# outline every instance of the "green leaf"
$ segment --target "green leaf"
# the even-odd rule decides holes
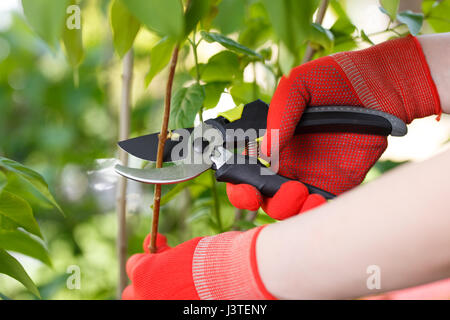
[[[20,230],[0,230],[0,248],[10,251],[18,252],[39,260],[51,267],[51,262],[48,253],[47,249],[37,240],[33,238],[25,232]]]
[[[187,88],[181,88],[177,90],[172,98],[171,104],[172,112],[171,110],[170,127],[173,128],[183,128],[192,126],[194,122],[196,114],[200,110],[204,100],[204,90],[199,84],[195,84]]]
[[[184,35],[184,17],[182,4],[180,0],[166,0],[162,1],[158,0],[127,0],[123,2],[137,19],[150,30],[155,32],[162,37],[168,36],[178,40],[182,39]]]
[[[412,35],[417,35],[420,31],[422,27],[424,17],[422,13],[415,13],[409,10],[407,10],[397,14],[397,19],[398,21],[407,25],[409,30]]]
[[[309,37],[311,30],[312,16],[317,7],[318,1],[316,0],[305,1],[291,0],[279,1],[267,0],[263,0],[273,26],[276,35],[293,54],[297,55],[301,46]]]
[[[56,1],[52,0],[22,0],[23,11],[28,22],[34,31],[53,49],[57,47],[59,39],[61,38],[63,31],[66,14],[66,10],[68,6],[69,0],[60,0]]]
[[[150,55],[150,69],[145,79],[145,85],[148,86],[156,75],[163,70],[166,65],[170,62],[171,56],[172,51],[175,46],[175,42],[167,37],[165,37],[158,42],[152,49]]]
[[[313,27],[311,31],[312,31],[309,38],[310,43],[314,46],[318,46],[323,47],[326,51],[330,51],[332,48],[334,44],[334,37],[331,31],[318,24],[314,23],[312,25]]]
[[[229,34],[233,32],[241,30],[244,22],[246,2],[248,2],[244,0],[222,0],[218,6],[218,13],[213,22],[213,26],[217,28],[221,32],[224,34]]]
[[[225,89],[229,84],[229,82],[211,82],[204,85],[203,85],[205,92],[204,108],[205,110],[213,108],[217,105],[220,99],[222,92],[223,94]]]
[[[426,18],[426,20],[435,32],[439,32],[441,33],[446,32],[450,32],[450,1],[422,1],[422,8]]]
[[[5,300],[12,300],[12,299],[5,295],[0,292],[0,299]]]
[[[239,59],[237,55],[231,52],[227,51],[222,51],[213,56],[208,60],[207,64],[201,64],[199,65],[201,77],[202,80],[206,82],[230,82],[242,75],[241,71],[239,67]]]
[[[53,197],[48,188],[47,184],[41,175],[34,171],[24,166],[19,163],[12,160],[0,157],[0,168],[3,168],[10,172],[17,174],[18,178],[17,181],[18,184],[26,184],[25,189],[29,186],[36,195],[42,197],[52,205],[55,207],[63,214],[62,210]],[[9,183],[7,187],[9,189]]]
[[[84,50],[82,40],[82,30],[80,24],[80,29],[75,28],[70,30],[67,23],[63,29],[62,39],[65,50],[66,55],[69,62],[73,68],[77,68],[81,63],[84,57]],[[70,0],[69,5],[76,5],[78,1],[74,0]]]
[[[380,0],[380,3],[383,9],[385,9],[385,13],[390,17],[391,21],[394,21],[396,18],[397,13],[399,6],[400,0]]]
[[[281,70],[284,75],[288,75],[291,70],[294,66],[296,61],[296,58],[290,50],[285,46],[283,42],[281,42],[279,48],[279,66]]]
[[[270,38],[272,34],[272,30],[268,14],[264,6],[261,2],[255,2],[250,5],[248,9],[248,13],[245,20],[245,27],[240,30],[239,35],[238,42],[252,49],[255,49],[266,43]]]
[[[54,277],[48,282],[42,285],[38,286],[38,289],[40,293],[43,300],[48,300],[52,299],[57,292],[64,288],[66,288],[67,278],[68,280],[68,275],[67,273],[63,273],[59,275]]]
[[[208,43],[216,42],[228,49],[239,54],[243,54],[247,56],[262,60],[262,56],[256,52],[242,45],[235,41],[220,34],[216,33],[212,33],[204,31],[202,31],[201,34],[204,40],[205,39]]]
[[[364,31],[365,30],[361,30],[361,38],[365,41],[372,45],[374,45],[374,44],[367,35]]]
[[[1,170],[0,172],[0,194],[1,194],[8,181],[6,176]]]
[[[0,215],[0,229],[7,230],[15,230],[21,226],[5,216]]]
[[[25,270],[19,262],[13,257],[4,250],[0,248],[0,272],[9,276],[15,279],[21,283],[32,293],[36,296],[40,298],[39,292],[36,286],[28,275]]]
[[[116,51],[121,58],[130,50],[138,33],[140,29],[140,23],[131,13],[121,0],[114,0],[111,5],[110,10],[110,21],[112,30],[114,46]]]
[[[336,21],[333,25],[330,30],[334,36],[334,44],[332,52],[327,52],[327,54],[335,52],[345,51],[349,51],[354,49],[357,45],[354,39],[353,34],[356,28],[351,21],[345,11],[342,7],[338,1],[331,1],[330,4],[332,10],[337,17]]]
[[[210,12],[211,4],[211,0],[192,0],[188,3],[190,4],[188,8],[186,8],[185,19],[185,36],[187,37],[190,33],[196,26],[198,22],[202,19]]]
[[[272,57],[272,48],[270,47],[266,47],[268,48],[264,48],[259,51],[259,52],[265,61],[266,60],[270,60]]]
[[[43,238],[41,233],[38,225],[33,215],[32,210],[30,206],[26,201],[19,197],[7,191],[3,191],[0,197],[0,215],[1,215],[11,220],[31,233]]]
[[[333,25],[331,29],[331,30],[335,36],[340,35],[344,35],[349,36],[354,32],[356,28],[352,23],[350,19],[347,14],[338,1],[332,1],[331,0],[330,5],[332,9],[337,16],[338,17],[336,21]]]
[[[262,93],[259,87],[253,83],[243,82],[245,83],[241,83],[235,84],[230,88],[230,93],[233,99],[236,104],[247,103],[255,100],[260,99],[264,101],[270,101],[270,97]]]

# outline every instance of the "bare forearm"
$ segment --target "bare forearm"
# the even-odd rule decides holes
[[[450,113],[450,54],[450,33],[443,33],[439,34],[435,34],[419,36],[417,38],[421,45],[431,72],[432,77],[436,85],[440,99],[443,112],[446,113]]]
[[[423,163],[406,165],[385,175],[378,180],[349,192],[333,202],[304,214],[267,227],[261,233],[257,242],[257,259],[261,277],[268,290],[278,298],[293,299],[320,299],[353,298],[421,284],[450,276],[450,204],[448,200],[450,185],[450,171],[445,169],[450,161],[450,150]],[[372,265],[379,267],[381,272],[381,290],[368,290],[366,282],[368,277],[367,268]]]

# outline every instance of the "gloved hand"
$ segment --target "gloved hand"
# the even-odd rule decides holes
[[[255,246],[257,237],[262,227],[243,232],[229,232],[210,237],[196,238],[181,244],[173,248],[168,247],[166,238],[158,234],[157,243],[157,253],[151,255],[148,250],[150,234],[144,242],[144,249],[147,253],[134,255],[127,261],[127,273],[132,282],[123,292],[122,298],[126,300],[136,300],[149,299],[153,300],[172,299],[182,300],[205,299],[274,299],[270,293],[266,290],[260,278],[256,262]]]
[[[439,97],[419,42],[414,36],[408,37],[385,42],[367,49],[353,52],[344,52],[321,58],[294,68],[287,77],[283,77],[279,84],[271,102],[267,122],[267,131],[262,146],[262,152],[268,156],[279,151],[278,173],[287,177],[307,183],[332,193],[338,195],[360,184],[369,170],[376,162],[387,147],[387,138],[373,135],[342,133],[332,133],[293,135],[296,126],[306,107],[337,105],[345,105],[360,106],[385,112],[394,115],[409,124],[413,119],[441,113]],[[305,186],[299,182],[290,182],[283,185],[273,198],[264,198],[257,189],[249,185],[227,185],[227,192],[230,202],[236,207],[241,209],[256,210],[261,206],[266,213],[276,219],[284,219],[300,212],[304,205],[318,205],[326,200],[318,196],[311,199]],[[271,133],[272,129],[278,129],[279,139],[271,146]]]

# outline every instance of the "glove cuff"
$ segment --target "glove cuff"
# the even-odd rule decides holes
[[[407,123],[417,118],[421,118],[435,114],[440,115],[442,111],[436,87],[432,79],[428,65],[419,42],[414,36],[406,37],[388,41],[364,50],[338,53],[332,56],[342,69],[350,81],[363,105],[368,108],[380,110],[397,116]]]
[[[233,300],[238,299],[242,300],[247,299],[257,300],[266,299],[275,299],[266,289],[259,275],[256,258],[256,249],[255,251],[256,240],[263,227],[259,227],[245,232],[229,232],[201,239],[196,248],[194,253],[192,266],[193,278],[198,295],[203,300]]]

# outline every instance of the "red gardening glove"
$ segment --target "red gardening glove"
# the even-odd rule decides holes
[[[338,195],[360,184],[369,170],[376,162],[387,147],[387,138],[382,136],[347,133],[330,133],[294,135],[294,130],[306,107],[338,105],[360,106],[393,114],[408,124],[414,119],[441,113],[439,98],[427,64],[419,43],[415,37],[409,37],[388,41],[364,50],[339,53],[328,57],[324,57],[294,68],[288,77],[283,77],[279,84],[271,102],[267,122],[267,132],[262,145],[262,152],[269,156],[279,149],[278,174],[307,183],[332,193]],[[264,211],[275,219],[284,219],[300,212],[306,201],[314,206],[324,202],[323,198],[317,196],[311,199],[305,186],[299,182],[290,182],[283,185],[273,198],[264,198],[257,189],[249,185],[227,185],[227,193],[230,201],[236,208],[256,210],[261,206]],[[271,145],[271,129],[278,129],[279,137],[278,143]]]
[[[141,254],[136,254],[128,259],[126,269],[128,275],[132,282],[124,291],[121,298],[125,300],[158,299],[198,299],[193,283],[192,276],[192,255],[196,245],[201,238],[195,238],[174,248],[169,247],[165,236],[158,234],[156,244],[157,250],[157,254],[151,254],[149,250],[149,246],[151,235],[148,235],[144,241],[143,247],[145,253]]]
[[[155,255],[148,252],[149,235],[144,242],[144,249],[147,253],[133,255],[127,262],[127,273],[132,282],[123,292],[122,298],[126,300],[168,300],[177,299],[181,300],[214,299],[273,299],[262,283],[257,269],[255,247],[257,237],[262,227],[243,232],[229,232],[210,237],[196,238],[181,244],[173,248],[168,247],[165,236],[158,235],[157,246],[158,250]]]

